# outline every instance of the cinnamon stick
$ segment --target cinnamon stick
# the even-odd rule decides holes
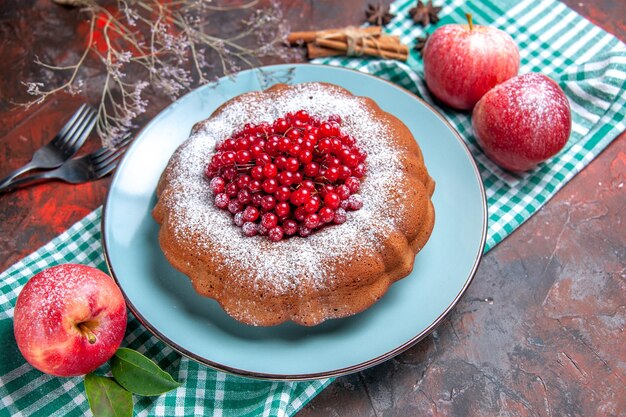
[[[321,58],[326,57],[336,56],[340,56],[345,54],[345,52],[337,49],[327,48],[319,46],[314,43],[307,43],[307,55],[309,59]]]
[[[288,35],[287,40],[291,45],[314,42],[318,36],[327,36],[334,33],[340,34],[346,28],[342,29],[330,29],[315,31],[305,31],[293,32]],[[355,29],[361,31],[369,36],[380,36],[382,29],[380,26],[372,26],[368,27]],[[343,39],[345,41],[345,34]]]
[[[408,48],[406,48],[406,52],[399,52],[391,50],[385,50],[381,48],[369,46],[363,47],[361,44],[357,49],[360,54],[391,59],[396,59],[406,61],[408,58]],[[335,49],[340,51],[347,52],[348,50],[348,44],[344,42],[318,38],[315,42],[318,46]]]

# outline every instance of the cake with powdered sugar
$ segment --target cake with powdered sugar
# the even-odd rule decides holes
[[[251,325],[268,326],[290,321],[305,325],[316,325],[328,319],[350,316],[366,309],[382,297],[392,283],[412,272],[415,256],[428,241],[434,225],[434,209],[431,199],[435,185],[428,173],[419,147],[408,128],[396,117],[384,111],[370,98],[356,96],[336,85],[315,82],[291,85],[279,84],[266,90],[246,93],[227,101],[208,118],[193,127],[190,137],[173,154],[159,181],[153,216],[160,226],[159,241],[165,256],[174,267],[187,275],[198,293],[217,300],[227,313],[237,320]]]

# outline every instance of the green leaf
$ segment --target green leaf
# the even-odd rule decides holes
[[[94,417],[132,417],[133,413],[133,407],[132,394],[117,383],[111,378],[96,375],[92,373],[85,375],[84,383],[89,405]]]
[[[156,396],[176,388],[182,384],[173,379],[171,375],[164,371],[155,363],[140,353],[134,350],[126,348],[119,348],[112,359],[111,364],[113,376],[118,383],[129,391],[136,394],[147,396]]]

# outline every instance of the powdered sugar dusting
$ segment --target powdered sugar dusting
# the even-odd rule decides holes
[[[325,287],[332,278],[327,272],[327,261],[347,262],[347,254],[357,250],[377,249],[380,244],[380,236],[386,236],[394,228],[396,211],[389,199],[389,190],[394,188],[402,173],[402,166],[391,145],[387,126],[382,122],[374,119],[362,100],[313,83],[296,85],[279,96],[248,96],[246,100],[230,103],[225,111],[208,121],[206,125],[179,148],[173,160],[178,161],[175,173],[170,178],[171,186],[184,192],[167,194],[163,203],[170,207],[170,221],[174,222],[178,239],[186,239],[189,232],[202,237],[197,244],[206,246],[211,242],[217,245],[226,265],[253,271],[251,275],[261,285],[272,288],[276,293],[284,293],[304,284],[318,288]],[[342,118],[342,131],[355,137],[358,145],[368,153],[367,161],[368,171],[360,190],[364,204],[360,210],[348,213],[347,221],[343,224],[326,227],[305,238],[295,236],[275,243],[261,236],[244,237],[240,229],[234,225],[231,214],[215,207],[204,170],[215,151],[215,145],[247,123],[273,122],[277,117],[303,109],[323,120],[336,113]]]

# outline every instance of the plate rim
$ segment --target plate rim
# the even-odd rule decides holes
[[[479,247],[469,274],[459,292],[451,302],[432,323],[415,336],[395,348],[373,358],[347,367],[326,371],[298,374],[285,374],[258,372],[236,368],[216,362],[200,356],[177,344],[162,333],[141,314],[128,297],[123,289],[111,263],[105,229],[105,222],[114,183],[118,176],[119,171],[115,170],[104,200],[101,219],[101,235],[104,258],[107,269],[121,290],[127,306],[142,325],[159,339],[178,353],[213,369],[239,376],[262,380],[299,381],[316,380],[326,378],[337,377],[361,371],[379,364],[396,356],[418,343],[429,335],[441,324],[443,320],[454,308],[467,291],[473,280],[484,255],[484,250],[486,242],[488,218],[486,193],[476,161],[467,145],[458,132],[440,111],[420,97],[405,88],[377,76],[350,68],[314,63],[288,63],[282,64],[267,65],[244,70],[232,75],[228,75],[218,78],[216,84],[248,72],[283,68],[287,69],[299,67],[314,67],[360,74],[382,82],[417,100],[439,118],[453,134],[465,152],[478,182],[482,205],[482,229]],[[199,89],[211,84],[205,84],[190,91],[168,105],[164,108],[138,131],[134,137],[138,137],[181,100]],[[136,144],[134,140],[123,155],[120,165],[130,154],[129,150]]]

